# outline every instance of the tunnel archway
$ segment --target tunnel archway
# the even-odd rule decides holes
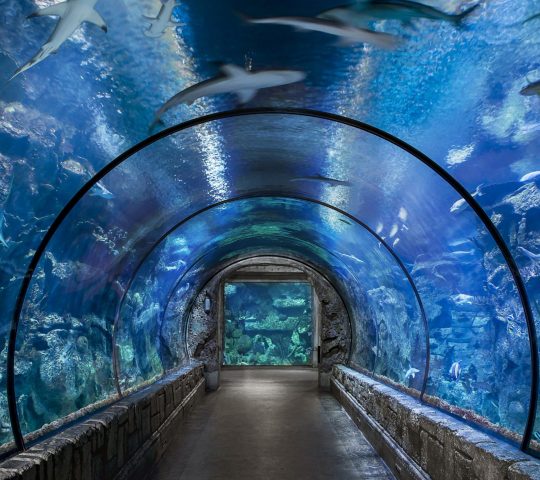
[[[363,211],[367,217],[365,222],[374,232],[380,229],[374,224],[378,214],[389,210],[390,200],[404,200],[392,196],[398,192],[406,194],[399,182],[410,182],[408,175],[398,179],[396,175],[385,176],[380,174],[392,174],[397,165],[401,165],[400,175],[410,166],[420,164],[422,168],[413,175],[426,190],[415,191],[415,197],[422,197],[426,191],[437,190],[438,195],[430,199],[432,206],[439,201],[450,206],[450,210],[460,201],[472,211],[462,212],[460,222],[460,235],[482,229],[482,241],[505,262],[497,264],[507,271],[514,284],[521,310],[528,335],[531,362],[530,383],[530,397],[521,448],[527,449],[531,437],[535,419],[538,388],[538,354],[536,346],[536,333],[531,310],[523,280],[512,255],[494,224],[471,194],[450,175],[427,157],[409,145],[374,127],[339,116],[308,110],[284,109],[247,109],[206,116],[163,131],[129,150],[95,175],[73,198],[55,220],[34,255],[23,281],[18,298],[11,328],[7,362],[8,366],[7,386],[10,415],[16,444],[21,450],[24,446],[17,410],[17,396],[15,390],[15,356],[19,323],[26,306],[25,301],[35,281],[35,273],[51,247],[62,249],[60,238],[71,230],[80,235],[79,239],[91,237],[91,233],[79,230],[80,219],[89,218],[84,213],[85,209],[92,211],[94,204],[83,205],[92,189],[102,180],[119,174],[116,167],[122,167],[126,177],[133,180],[134,187],[131,192],[123,191],[115,200],[105,199],[115,205],[104,208],[97,219],[108,228],[114,223],[108,215],[112,211],[124,216],[122,224],[127,225],[134,214],[126,208],[126,201],[134,199],[133,194],[146,184],[146,194],[157,184],[149,171],[149,160],[171,160],[177,156],[179,146],[184,147],[181,136],[193,128],[192,148],[186,158],[202,158],[202,164],[210,167],[210,173],[182,164],[188,170],[187,179],[193,179],[193,173],[206,173],[210,192],[182,203],[160,202],[157,196],[134,195],[156,209],[138,210],[141,215],[141,229],[134,232],[134,236],[127,235],[132,248],[119,258],[112,259],[101,257],[104,263],[100,277],[105,278],[104,285],[97,284],[98,295],[104,296],[110,284],[116,281],[122,282],[128,274],[127,267],[136,264],[137,250],[153,244],[171,220],[171,213],[181,206],[189,211],[197,211],[197,206],[204,208],[210,198],[230,197],[233,189],[237,194],[252,195],[272,192],[284,178],[264,178],[275,161],[280,161],[280,174],[288,177],[289,182],[279,193],[283,195],[304,195],[308,198],[327,195],[334,198],[334,206],[355,217]],[[257,151],[251,153],[251,161],[269,156],[262,169],[253,168],[251,178],[259,184],[246,185],[238,178],[234,189],[220,183],[216,176],[225,166],[212,164],[212,150],[221,148],[212,129],[219,121],[220,138],[239,142],[236,149],[229,145],[225,151],[239,159],[239,167],[245,166],[247,150],[254,146],[243,138],[253,127],[254,117],[258,123],[258,134],[267,131],[266,145],[257,145]],[[322,151],[330,160],[353,154],[360,144],[363,148],[363,154],[372,147],[369,158],[377,163],[378,169],[372,169],[373,165],[355,165],[364,169],[360,172],[354,172],[355,178],[362,180],[360,188],[342,183],[338,180],[310,171],[309,157]],[[427,235],[429,221],[419,228],[420,223],[405,223],[412,209],[394,204],[393,216],[398,209],[401,223],[396,220],[387,234],[398,248],[399,254],[404,255],[410,247],[418,242],[422,234],[426,235],[425,249],[433,237],[442,240],[435,250],[441,256],[450,245],[450,233],[440,221],[433,224],[434,235]],[[313,129],[313,145],[293,145],[292,141],[295,129]],[[172,169],[166,178],[167,188],[182,182],[180,172],[174,169],[176,164],[169,165]],[[160,156],[150,150],[166,138],[172,156]],[[426,269],[409,253],[403,263],[412,265],[412,272]],[[128,169],[124,169],[125,163],[143,152],[147,152]],[[470,300],[456,294],[453,309]],[[331,188],[350,188],[351,193],[333,195]],[[284,139],[273,152],[268,148],[277,136]],[[337,130],[323,136],[321,132],[330,126]],[[368,203],[368,199],[380,200],[380,205]],[[202,152],[196,148],[201,145],[210,149]],[[451,205],[456,193],[462,197]],[[47,305],[46,296],[40,302],[40,306]],[[341,135],[339,148],[334,140]],[[332,145],[323,142],[331,136]],[[146,163],[146,170],[136,168]],[[72,301],[65,308],[75,308]],[[88,255],[91,249],[87,249],[81,256]],[[327,184],[319,191],[320,182]],[[74,235],[65,235],[72,240]],[[427,255],[424,250],[419,255]]]

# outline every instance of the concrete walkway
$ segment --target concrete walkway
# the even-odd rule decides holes
[[[184,421],[176,439],[171,443],[159,464],[149,478],[157,480],[233,480],[370,479],[390,479],[394,478],[338,403],[330,394],[319,392],[317,385],[317,372],[306,369],[248,369],[244,370],[225,370],[222,374],[221,388],[216,392],[208,394]]]

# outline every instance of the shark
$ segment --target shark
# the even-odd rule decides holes
[[[252,72],[233,64],[226,64],[221,67],[222,75],[200,82],[181,91],[166,101],[156,113],[154,120],[150,127],[150,131],[156,124],[161,123],[161,117],[169,110],[181,104],[191,104],[196,100],[202,97],[226,93],[232,93],[236,94],[240,103],[244,104],[253,99],[259,90],[274,87],[285,85],[302,81],[306,76],[305,72],[293,70],[264,70]]]
[[[173,21],[171,18],[174,8],[177,5],[176,0],[164,0],[156,17],[144,15],[145,18],[150,21],[150,26],[144,32],[145,36],[156,38],[162,36],[167,28],[179,26],[184,26],[181,23]]]
[[[8,246],[8,244],[4,236],[3,229],[5,222],[5,217],[4,213],[1,213],[0,216],[0,244],[7,248]]]
[[[454,14],[447,13],[425,4],[409,0],[366,0],[357,3],[351,6],[343,6],[330,9],[319,14],[317,18],[328,19],[340,22],[346,25],[362,28],[368,26],[371,21],[378,20],[396,20],[406,24],[410,24],[412,20],[421,18],[431,20],[449,22],[459,27],[462,21],[478,8],[479,4],[474,5],[460,13]]]
[[[453,362],[449,370],[449,374],[452,379],[454,380],[458,380],[460,376],[461,372],[461,366],[459,361],[455,361],[457,362]]]
[[[43,8],[31,14],[28,18],[39,16],[58,16],[59,20],[48,40],[32,58],[15,72],[10,79],[11,80],[20,74],[44,60],[50,55],[56,53],[62,44],[85,22],[93,23],[106,32],[107,28],[105,21],[94,8],[98,0],[67,0],[67,1],[51,5]]]
[[[454,303],[458,305],[472,305],[476,299],[471,295],[461,293],[453,295],[452,294],[451,298]]]
[[[325,183],[332,187],[337,186],[344,186],[351,187],[351,182],[344,180],[335,179],[333,178],[324,176],[320,174],[315,174],[315,175],[300,177],[296,177],[289,180],[292,182],[304,181],[309,182],[318,182]]]
[[[411,367],[407,370],[407,371],[405,375],[405,380],[409,379],[410,378],[414,379],[416,374],[419,373],[419,369],[418,369]]]
[[[306,31],[315,31],[339,37],[339,44],[344,45],[349,45],[359,43],[368,43],[384,49],[393,49],[398,45],[399,41],[398,37],[382,32],[378,32],[363,28],[359,28],[331,19],[312,17],[308,17],[291,16],[289,17],[247,18],[246,19],[249,23],[260,24],[283,25]]]
[[[527,257],[534,262],[538,263],[539,261],[540,263],[540,254],[536,254],[524,248],[525,247],[518,246],[517,248]]]
[[[109,200],[113,198],[114,198],[114,194],[107,189],[102,183],[98,181],[91,189],[89,195],[92,196],[96,196]]]
[[[528,182],[534,180],[535,180],[540,177],[540,171],[532,171],[522,176],[519,181],[522,182]]]
[[[526,96],[540,95],[540,80],[530,83],[522,89],[521,88],[520,94]]]
[[[458,200],[451,206],[450,211],[452,213],[456,213],[461,211],[464,210],[467,205],[466,200],[462,198]],[[484,184],[480,184],[476,189],[471,195],[474,198],[478,197],[483,195],[482,189],[483,185]]]

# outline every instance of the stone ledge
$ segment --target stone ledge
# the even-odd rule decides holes
[[[335,365],[332,374],[332,391],[343,405],[399,479],[413,479],[430,477],[436,480],[515,480],[540,479],[540,462],[522,452],[517,448],[479,431],[451,416],[423,404],[411,397],[347,367]],[[406,461],[399,459],[400,455],[405,455]]]
[[[153,384],[120,400],[103,411],[33,446],[26,451],[10,458],[0,464],[0,480],[104,480],[124,477],[141,463],[148,464],[160,456],[168,434],[171,430],[204,393],[204,383],[203,366],[197,363],[189,365],[167,375]]]

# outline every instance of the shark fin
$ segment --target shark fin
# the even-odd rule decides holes
[[[460,13],[453,16],[453,21],[456,26],[461,26],[462,21],[478,8],[480,5],[480,3],[478,3]]]
[[[85,20],[96,25],[104,31],[107,32],[107,26],[105,22],[98,12],[96,10],[92,10],[91,12]]]
[[[29,18],[40,16],[57,16],[62,17],[65,13],[68,7],[68,2],[64,2],[55,4],[45,7],[34,12],[27,17]]]
[[[254,89],[241,89],[243,90],[238,90],[235,92],[238,97],[239,103],[244,104],[248,102],[254,98],[258,90]]]
[[[230,64],[226,64],[219,67],[223,74],[224,74],[228,77],[233,77],[244,76],[248,74],[245,69],[236,65]]]

